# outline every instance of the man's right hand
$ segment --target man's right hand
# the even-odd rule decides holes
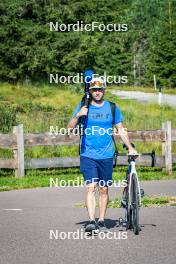
[[[129,147],[128,150],[128,155],[138,155],[138,153],[136,149],[132,147]]]
[[[82,116],[87,116],[88,109],[87,106],[83,106],[77,114],[76,117],[78,118]]]

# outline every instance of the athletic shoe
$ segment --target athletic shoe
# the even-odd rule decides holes
[[[92,220],[88,223],[90,224],[87,224],[85,228],[85,232],[92,234],[97,234],[99,232],[99,228],[96,223],[95,220]]]

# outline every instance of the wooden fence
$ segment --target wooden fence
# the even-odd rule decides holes
[[[49,133],[33,134],[23,134],[23,124],[14,127],[12,134],[0,134],[0,148],[5,148],[12,149],[14,154],[14,159],[0,159],[0,168],[6,168],[15,169],[15,177],[23,177],[25,174],[25,169],[50,168],[65,167],[75,167],[79,166],[79,157],[68,157],[42,158],[26,160],[24,158],[24,147],[43,146],[64,146],[79,145],[79,136],[73,135],[54,135]],[[162,146],[162,156],[156,156],[156,166],[166,168],[166,172],[171,175],[172,171],[172,164],[176,162],[176,155],[172,155],[172,142],[176,140],[176,129],[171,129],[171,123],[172,122],[168,121],[164,123],[163,122],[161,130],[141,131],[134,131],[128,132],[129,137],[131,142],[161,142]],[[138,165],[145,166],[151,166],[151,156],[143,156],[141,155],[136,162]],[[126,156],[119,156],[118,159],[117,164],[122,165],[127,165],[127,160]],[[121,141],[120,136],[115,135],[115,140]]]

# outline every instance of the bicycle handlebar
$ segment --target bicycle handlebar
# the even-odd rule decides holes
[[[139,153],[133,153],[135,154],[131,153],[133,154],[128,153],[127,156],[138,157],[142,155]]]

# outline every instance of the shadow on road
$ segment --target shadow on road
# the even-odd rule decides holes
[[[116,219],[107,219],[106,217],[105,222],[107,229],[116,228],[114,227],[119,228],[120,228],[120,231],[122,228],[122,231],[124,227],[125,229],[125,227],[123,224],[122,226],[119,219],[115,220]],[[144,228],[148,226],[154,227],[158,227],[157,226],[156,224],[147,224],[141,223],[140,226],[142,228]],[[76,223],[76,225],[80,225],[85,228],[85,226],[90,222],[87,220],[85,221],[84,221]],[[96,221],[98,220],[97,218]]]
[[[119,220],[117,219],[118,220],[111,219],[107,219],[106,217],[105,221],[106,227],[109,229],[113,228],[117,226]],[[76,223],[76,225],[82,225],[84,227],[90,222],[87,220],[85,221],[84,221]],[[97,218],[96,221],[98,220]]]

